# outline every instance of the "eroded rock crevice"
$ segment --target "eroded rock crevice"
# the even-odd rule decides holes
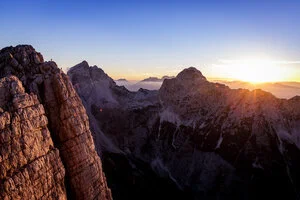
[[[106,182],[105,175],[103,174],[101,161],[95,150],[94,143],[91,134],[87,114],[68,77],[56,66],[55,62],[44,62],[42,55],[29,45],[21,45],[14,47],[8,47],[0,50],[0,75],[2,87],[0,87],[0,106],[3,111],[0,124],[1,136],[6,143],[1,146],[1,155],[2,161],[0,165],[3,176],[1,176],[1,195],[12,199],[13,191],[22,199],[39,199],[43,198],[64,199],[68,198],[75,199],[111,199],[111,194]],[[5,185],[13,173],[15,177],[22,176],[17,183],[17,187],[7,189]],[[12,118],[12,124],[7,129],[8,117]],[[29,181],[32,185],[32,192],[22,189],[30,186]],[[34,178],[37,174],[41,176],[36,184]],[[25,171],[33,167],[35,171],[31,173]],[[19,171],[15,176],[14,170]]]

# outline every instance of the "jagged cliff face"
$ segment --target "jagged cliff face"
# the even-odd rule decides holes
[[[89,125],[88,117],[80,100],[67,76],[58,68],[54,62],[44,62],[41,54],[36,52],[31,46],[23,45],[15,47],[8,47],[0,50],[0,76],[2,85],[1,96],[1,127],[1,138],[6,137],[4,142],[6,146],[2,146],[0,167],[4,169],[1,179],[1,195],[11,196],[17,194],[23,199],[38,199],[43,198],[64,199],[68,198],[75,199],[111,199],[110,191],[107,186],[100,159],[96,153]],[[8,187],[7,183],[15,185]]]
[[[208,82],[201,72],[194,68],[185,69],[173,79],[165,80],[159,92],[142,90],[136,93],[130,92],[122,87],[116,86],[113,82],[108,86],[102,83],[104,74],[90,78],[89,72],[96,71],[97,67],[89,68],[86,63],[78,65],[69,71],[69,75],[73,84],[78,86],[76,90],[83,101],[86,108],[90,109],[88,115],[95,120],[90,124],[101,131],[102,137],[111,142],[115,150],[113,155],[109,148],[102,147],[102,156],[104,160],[104,168],[108,174],[108,182],[112,188],[115,199],[122,199],[120,193],[122,188],[137,188],[142,184],[153,188],[150,195],[145,195],[147,199],[169,197],[176,199],[182,199],[182,195],[187,199],[249,199],[280,198],[299,199],[300,175],[299,171],[300,163],[300,98],[296,96],[288,100],[275,98],[272,94],[259,90],[252,91],[241,89],[233,90],[224,85]],[[125,173],[130,174],[129,181],[125,181],[113,175],[122,170],[117,168],[116,163],[123,163],[115,154],[121,155],[126,158],[130,166]],[[141,181],[141,177],[154,172],[158,177],[170,181],[164,185],[150,184],[156,181],[155,177]],[[139,200],[139,196],[129,190],[121,194]],[[99,88],[97,92],[86,93],[86,87]],[[136,175],[135,169],[142,172],[142,176]],[[164,187],[170,190],[160,191],[158,187]],[[87,77],[81,77],[83,68]],[[98,69],[99,74],[104,72]],[[109,91],[110,98],[106,97]],[[95,102],[95,93],[98,97]]]
[[[124,87],[118,87],[114,81],[101,69],[96,66],[90,67],[86,61],[85,61],[71,68],[68,72],[68,74],[86,109],[89,117],[91,129],[93,131],[96,145],[98,149],[99,154],[101,154],[101,150],[116,153],[121,153],[121,152],[118,146],[119,142],[113,142],[111,138],[104,134],[100,126],[99,127],[97,116],[92,113],[101,113],[105,119],[105,123],[110,123],[107,121],[112,119],[106,116],[107,115],[129,110],[139,109],[147,105],[152,105],[158,102],[157,91],[140,90],[137,92],[130,92]],[[118,121],[118,125],[115,130],[114,134],[123,136],[122,125],[119,124],[119,119],[115,119]],[[114,138],[117,140],[118,136]],[[109,124],[106,126],[111,127]]]
[[[0,162],[1,174],[0,195],[1,199],[66,199],[66,194],[64,182],[65,170],[61,161],[58,150],[54,146],[47,126],[48,122],[43,105],[40,104],[36,95],[26,93],[21,83],[17,77],[11,76],[0,79],[0,131],[1,135],[0,144],[0,152],[1,158]]]

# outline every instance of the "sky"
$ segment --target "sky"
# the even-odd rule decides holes
[[[2,0],[0,4],[0,48],[22,44],[31,44],[35,49],[43,54],[46,60],[52,59],[65,70],[84,60],[90,64],[100,67],[113,78],[126,78],[130,80],[137,80],[152,76],[175,75],[183,69],[190,66],[196,67],[206,76],[211,78],[242,79],[246,80],[259,74],[260,79],[265,79],[269,81],[300,81],[300,1],[295,0],[241,1],[218,1],[214,0],[206,1],[146,0],[128,1],[124,0],[120,1],[60,1],[56,0],[22,1],[16,0],[12,1]]]

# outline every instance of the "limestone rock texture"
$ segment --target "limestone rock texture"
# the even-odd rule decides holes
[[[59,156],[58,149],[54,148],[50,133],[47,127],[48,122],[43,105],[40,104],[35,94],[27,94],[21,84],[17,77],[12,76],[0,80],[0,145],[0,199],[66,199],[66,194],[64,182],[65,170]]]
[[[19,199],[39,199],[43,198],[64,199],[111,199],[111,193],[107,185],[100,158],[96,152],[92,136],[90,131],[88,117],[80,99],[74,89],[66,74],[58,68],[55,62],[44,62],[43,56],[30,45],[20,45],[15,47],[8,47],[0,50],[0,75],[2,86],[0,91],[1,113],[0,127],[1,133],[1,158],[0,162],[1,174],[1,190],[0,195],[12,198],[14,194],[19,194]],[[28,189],[31,183],[32,190]]]

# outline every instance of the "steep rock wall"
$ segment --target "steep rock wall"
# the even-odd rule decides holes
[[[60,157],[65,168],[66,176],[65,175],[67,196],[72,199],[111,199],[111,193],[107,186],[105,177],[103,173],[101,161],[95,150],[94,143],[92,139],[87,114],[80,100],[68,78],[57,66],[54,61],[45,62],[41,54],[35,51],[34,47],[27,45],[20,45],[15,47],[9,47],[5,48],[0,51],[0,77],[5,77],[13,75],[20,79],[24,87],[26,92],[35,94],[37,98],[44,106],[46,115],[49,121],[49,129],[54,145],[60,151]],[[44,146],[40,146],[39,151],[44,151]]]
[[[50,133],[47,127],[48,121],[43,107],[39,102],[35,94],[26,94],[21,83],[17,78],[13,77],[4,78],[0,80],[0,167],[0,199],[66,199],[66,194],[64,182],[65,170],[59,156],[58,149],[54,148]]]

